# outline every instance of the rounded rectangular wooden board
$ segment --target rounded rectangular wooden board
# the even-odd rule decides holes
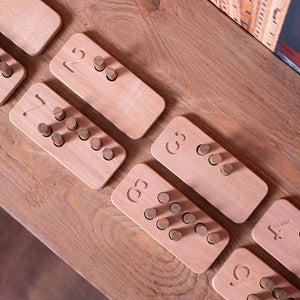
[[[31,56],[36,56],[42,53],[43,50],[56,34],[62,25],[61,16],[40,0],[2,0],[1,3],[0,26],[0,32]]]
[[[99,189],[105,184],[123,162],[126,156],[125,149],[85,116],[43,83],[36,83],[28,90],[11,111],[9,116],[12,123],[74,174],[89,186],[94,189]],[[77,130],[73,131],[68,130],[64,121],[57,121],[53,113],[54,107],[60,107],[64,109],[66,113],[66,118],[71,117],[76,119],[79,127],[85,127],[89,130],[90,138],[86,141],[82,141],[78,135]],[[39,133],[37,128],[39,123],[45,123],[53,128],[53,133],[60,133],[66,141],[62,147],[56,147],[53,143],[50,137],[44,137]],[[99,151],[93,150],[90,145],[90,139],[93,137],[98,137],[102,140],[103,146]],[[110,148],[114,151],[115,157],[109,161],[105,160],[102,156],[102,151],[106,148]]]
[[[12,75],[8,78],[4,77],[0,71],[0,105],[3,105],[8,99],[11,95],[26,77],[26,71],[24,67],[9,54],[1,48],[0,49],[0,60],[1,62],[5,62],[11,67],[13,71]]]
[[[283,199],[281,199],[274,202],[270,208],[265,213],[252,230],[252,236],[255,241],[268,252],[286,267],[300,278],[300,211],[288,201]]]
[[[236,223],[243,223],[251,214],[266,195],[268,190],[267,184],[226,150],[186,118],[182,116],[173,119],[154,142],[151,148],[152,155],[160,162],[182,180],[191,187],[219,210],[226,216]],[[215,166],[212,165],[207,161],[211,154],[220,154],[222,158],[222,162]],[[202,144],[206,144],[210,146],[210,151],[206,154],[201,156],[197,154],[197,147]],[[233,166],[233,171],[229,176],[224,176],[221,172],[221,166],[225,164],[229,164]]]
[[[94,108],[132,139],[137,139],[142,137],[163,111],[165,107],[165,100],[155,92],[147,85],[94,42],[85,35],[81,33],[75,33],[50,62],[50,70],[54,75]],[[119,75],[115,81],[110,81],[106,78],[105,69],[101,72],[95,70],[93,60],[97,56],[103,57],[107,67],[113,67]]]
[[[229,233],[208,215],[176,189],[158,174],[145,164],[135,165],[123,180],[112,193],[112,202],[117,207],[151,236],[194,272],[199,273],[205,272],[220,254],[229,242]],[[203,223],[208,229],[206,236],[199,236],[194,230],[194,226],[198,223]],[[172,229],[179,229],[183,235],[181,240],[177,241],[169,239],[169,231]],[[182,212],[177,215],[172,214],[169,209],[169,205],[175,201],[181,204],[182,208]],[[164,230],[159,230],[156,226],[156,221],[163,218],[167,218],[170,222],[170,226]],[[207,235],[213,233],[218,233],[222,239],[214,245],[207,243]],[[185,224],[182,220],[182,215],[188,212],[192,213],[196,216],[196,220],[190,224]],[[155,208],[157,211],[157,216],[151,220],[145,219],[144,212],[148,208]],[[160,192],[167,192],[170,198],[168,202],[164,204],[159,203],[157,197]]]
[[[280,288],[288,293],[288,298],[296,300],[300,300],[300,291],[298,290],[261,260],[245,248],[239,248],[233,252],[221,268],[213,278],[212,283],[214,289],[226,300],[247,300],[248,295],[254,294],[262,300],[274,300],[274,298],[271,291],[265,289],[260,286],[260,280],[265,277],[271,279],[275,284],[275,288]]]

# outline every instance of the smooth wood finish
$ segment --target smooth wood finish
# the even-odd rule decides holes
[[[132,139],[138,139],[142,137],[163,111],[165,107],[165,100],[160,96],[136,76],[85,35],[81,33],[77,33],[71,37],[50,63],[50,69],[53,74],[70,88]],[[98,73],[94,66],[94,58],[98,55],[102,56],[106,64],[105,72]]]
[[[138,164],[132,168],[128,174],[112,193],[112,202],[116,206],[175,256],[196,273],[202,273],[206,271],[223,250],[229,241],[229,237],[228,232],[203,211],[148,166],[144,164]],[[213,232],[217,232],[221,240],[214,245],[210,245],[205,238],[195,234],[194,227],[197,222],[201,222],[207,226],[209,236]],[[157,199],[157,195],[166,190],[170,195],[170,201],[180,203],[182,207],[182,214],[175,216],[169,211],[169,203],[162,204]],[[144,211],[149,208],[155,208],[157,212],[157,216],[151,220],[145,219]],[[187,212],[191,213],[196,217],[193,222],[184,223],[182,217]]]
[[[5,77],[0,71],[0,106],[4,104],[12,94],[25,78],[26,76],[26,71],[24,67],[9,54],[1,48],[0,49],[0,61],[7,64],[12,70],[12,72],[13,72],[9,78]]]
[[[162,1],[130,0],[43,0],[62,16],[64,24],[56,39],[47,47],[42,55],[36,58],[28,56],[0,34],[0,45],[26,67],[28,76],[6,104],[0,108],[0,205],[92,284],[113,300],[167,299],[190,300],[223,300],[211,287],[211,279],[234,249],[244,245],[292,283],[299,286],[299,279],[253,241],[250,234],[252,228],[275,199],[286,198],[299,209],[300,191],[300,122],[300,78],[298,74],[221,12],[210,1],[188,0],[166,0]],[[109,199],[113,190],[134,165],[145,161],[153,169],[226,228],[232,234],[229,244],[205,274],[195,274],[115,207]],[[198,127],[205,128],[210,135],[267,182],[269,187],[269,194],[244,224],[237,226],[154,159],[149,150],[154,140],[174,117],[183,114],[187,115]],[[23,134],[9,122],[8,113],[32,83],[46,81],[48,85],[126,148],[128,157],[101,192],[92,190]],[[77,31],[84,32],[166,99],[166,110],[150,129],[143,139],[135,141],[130,139],[53,77],[49,70],[49,62],[72,35]],[[18,287],[18,283],[12,275],[3,283],[12,294]],[[61,285],[51,285],[38,299],[55,291],[61,289]],[[13,237],[16,251],[29,240]],[[6,274],[1,267],[0,278],[8,278]],[[34,278],[39,281],[46,278],[37,274]],[[69,283],[69,278],[59,277],[65,284]],[[14,263],[13,269],[18,271],[18,264]]]
[[[268,190],[266,183],[210,137],[197,127],[185,117],[180,116],[173,119],[154,142],[151,148],[151,153],[155,158],[212,204],[235,223],[244,223],[253,211],[266,195]],[[221,163],[234,165],[236,169],[232,173],[227,176],[223,176],[220,171]],[[197,148],[203,144],[210,144],[212,149],[205,155],[197,155]]]
[[[274,300],[272,293],[274,291],[277,295],[285,293],[288,296],[283,299],[291,298],[296,300],[300,300],[300,290],[297,289],[257,257],[248,250],[244,248],[239,248],[233,252],[225,263],[213,278],[212,284],[215,290],[226,300],[241,299],[247,299],[248,295],[253,294],[264,300]],[[275,285],[275,290],[267,291],[260,286],[260,280],[265,277],[267,277],[272,279]]]
[[[102,187],[119,167],[126,157],[126,150],[103,131],[57,94],[44,84],[38,83],[32,86],[15,106],[10,113],[10,121],[30,138],[89,186],[94,189],[98,189]],[[57,121],[52,113],[54,108],[58,106],[62,107],[66,115],[80,120],[81,130],[78,130],[82,140],[79,139],[76,132],[72,133],[68,131],[63,121]],[[88,136],[98,137],[106,140],[105,145],[114,149],[115,155],[114,159],[104,160],[99,153],[92,150],[88,142],[82,141],[88,139]],[[51,139],[41,136],[37,129],[38,125],[42,121],[50,124],[53,131]]]
[[[294,206],[286,200],[282,199],[276,201],[265,213],[253,229],[251,233],[254,240],[262,247],[292,272],[300,278],[300,211]]]
[[[41,54],[47,45],[49,43],[59,30],[62,24],[61,18],[55,11],[39,0],[1,0],[0,3],[1,7],[0,14],[0,32],[13,42],[28,54],[32,56],[36,56]]]

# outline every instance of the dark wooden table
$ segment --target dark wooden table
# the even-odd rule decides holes
[[[41,56],[34,58],[28,56],[1,35],[0,44],[25,66],[28,72],[27,78],[11,99],[0,110],[0,162],[1,206],[86,279],[111,299],[173,298],[184,299],[222,299],[211,287],[211,278],[234,249],[240,246],[247,247],[295,285],[299,284],[297,278],[257,245],[250,237],[250,230],[274,200],[284,197],[299,207],[300,188],[300,78],[298,74],[221,12],[208,1],[188,0],[118,0],[114,1],[90,0],[46,0],[48,4],[62,15],[64,23],[62,30]],[[111,192],[133,166],[140,162],[146,162],[230,231],[231,237],[230,244],[207,272],[199,275],[193,273],[113,206],[110,200]],[[264,179],[269,185],[269,195],[243,225],[234,224],[157,162],[150,155],[150,145],[171,119],[178,115],[187,115],[195,124],[200,126]],[[8,114],[15,103],[33,83],[40,81],[45,82],[120,142],[128,151],[127,160],[112,178],[106,187],[99,191],[91,190],[39,147],[32,142],[9,122]],[[48,66],[51,59],[71,35],[76,32],[84,32],[103,47],[165,98],[167,105],[166,110],[143,139],[136,141],[130,140],[100,115],[94,111],[51,75]]]

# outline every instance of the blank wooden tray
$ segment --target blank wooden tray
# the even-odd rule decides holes
[[[11,95],[26,77],[26,72],[25,68],[10,55],[1,48],[0,49],[0,60],[1,62],[5,62],[12,68],[12,72],[13,72],[11,76],[7,78],[1,74],[0,75],[0,105],[3,105],[8,99]]]
[[[223,250],[229,241],[229,233],[217,223],[209,216],[148,166],[143,164],[139,164],[134,167],[112,193],[112,202],[117,207],[157,241],[194,272],[199,273],[205,272],[215,260]],[[182,207],[182,211],[176,215],[172,214],[169,209],[170,203],[178,202]],[[163,218],[168,218],[170,224],[168,228],[161,230],[156,227],[156,222]],[[182,238],[178,241],[171,240],[168,233],[173,229],[178,229],[182,234]],[[183,214],[188,212],[193,213],[196,218],[191,224],[185,224],[182,219]],[[208,243],[207,239],[208,235],[216,232],[221,238],[219,242],[213,245]],[[144,211],[149,208],[154,208],[157,212],[157,216],[153,219],[149,220],[145,218]],[[194,230],[196,223],[203,223],[207,230],[202,236],[198,235]],[[168,194],[170,198],[168,202],[163,204],[158,201],[158,195],[162,192]]]
[[[233,156],[206,134],[187,119],[181,116],[173,119],[154,142],[151,149],[152,155],[177,176],[196,191],[225,215],[233,221],[237,223],[242,223],[250,216],[253,211],[266,195],[268,190],[266,183]],[[222,162],[215,166],[211,165],[208,160],[212,154],[220,154],[222,158]],[[209,145],[210,149],[207,154],[203,155],[197,154],[198,145]],[[221,172],[221,168],[228,164],[232,166],[233,170],[230,175],[224,176]]]
[[[246,298],[251,295],[256,295],[260,300],[272,300],[276,299],[272,294],[279,289],[287,293],[286,297],[279,299],[300,300],[300,291],[298,290],[261,260],[245,248],[239,248],[233,252],[221,268],[213,278],[212,283],[214,289],[223,297],[227,300],[251,300],[256,298]],[[275,285],[270,289],[261,287],[261,278],[269,278]]]
[[[102,187],[119,167],[124,160],[126,155],[126,150],[97,126],[43,83],[37,83],[32,86],[10,112],[10,118],[11,122],[68,169],[90,187],[94,189],[98,189]],[[57,121],[53,113],[54,107],[60,107],[64,109],[66,113],[66,118],[71,117],[76,119],[79,127],[87,127],[90,133],[90,138],[85,141],[81,140],[78,135],[77,130],[73,131],[68,130],[64,121]],[[56,147],[53,143],[50,137],[44,137],[39,133],[37,128],[39,123],[45,123],[53,128],[53,133],[59,133],[65,138],[65,144],[61,147]],[[101,149],[97,151],[93,150],[90,145],[90,139],[93,137],[99,137],[102,141],[103,145]],[[114,151],[115,157],[109,161],[105,160],[102,156],[102,150],[108,147]]]
[[[62,24],[61,18],[55,11],[39,0],[2,0],[1,3],[0,26],[0,32],[31,56],[36,56],[42,53],[44,49],[60,28]]]
[[[282,199],[275,201],[272,205],[252,230],[252,236],[255,241],[273,256],[286,267],[300,278],[300,211],[294,206],[286,200]]]
[[[165,107],[165,101],[155,92],[148,86],[95,43],[85,35],[81,33],[77,33],[72,36],[57,54],[50,63],[50,70],[54,75],[115,125],[132,139],[136,139],[141,138],[162,112]],[[109,81],[105,75],[106,70],[99,72],[95,69],[93,59],[97,56],[102,56],[107,67],[113,67],[119,75],[115,81]]]

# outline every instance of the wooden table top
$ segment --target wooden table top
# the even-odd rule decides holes
[[[188,0],[184,1],[174,0],[155,1],[139,0],[134,1],[126,0],[107,1],[101,0],[49,0],[45,1],[63,17],[63,28],[41,56],[33,58],[27,55],[1,35],[0,45],[27,68],[27,78],[10,100],[0,110],[0,162],[1,206],[85,278],[111,299],[131,299],[175,297],[179,299],[222,299],[211,287],[211,279],[233,250],[244,245],[299,288],[298,278],[282,266],[250,238],[250,230],[274,200],[284,197],[300,208],[300,78],[298,74],[221,12],[208,1]],[[141,162],[145,162],[214,218],[231,233],[231,240],[229,245],[208,271],[199,275],[192,272],[112,205],[110,198],[112,191],[133,166]],[[179,115],[185,115],[192,121],[203,128],[216,140],[266,181],[270,188],[266,198],[245,223],[238,225],[230,221],[151,157],[150,146],[162,130],[172,118]],[[99,191],[91,190],[10,123],[8,117],[9,111],[31,85],[41,80],[69,101],[126,148],[129,153],[126,161],[105,187]],[[84,32],[98,43],[163,97],[167,104],[166,110],[145,136],[137,141],[131,140],[81,100],[51,75],[48,67],[50,60],[74,32]]]

